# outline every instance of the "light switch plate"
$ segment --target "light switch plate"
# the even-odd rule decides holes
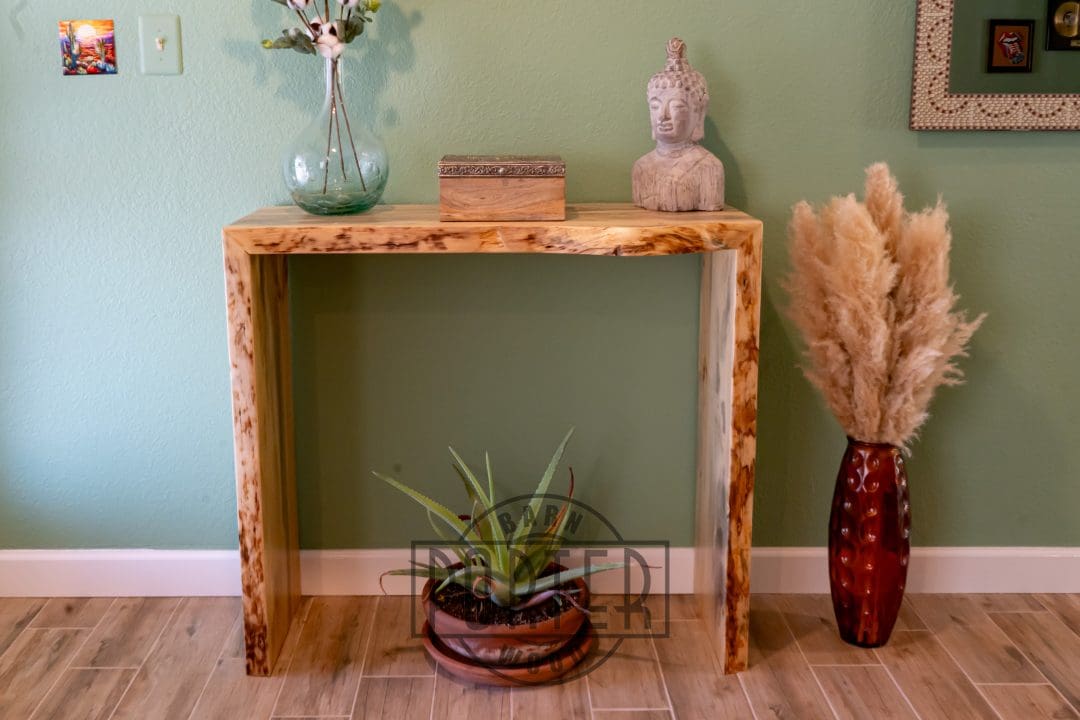
[[[144,75],[178,75],[183,73],[182,46],[179,15],[144,15],[139,17],[139,35],[141,70]]]

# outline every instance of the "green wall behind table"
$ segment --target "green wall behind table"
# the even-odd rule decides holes
[[[1076,181],[1080,174],[1080,134],[913,133],[907,130],[914,5],[887,1],[774,4],[605,0],[545,2],[410,0],[384,3],[371,34],[349,50],[347,85],[356,114],[377,125],[392,155],[388,203],[435,201],[435,162],[444,152],[560,152],[569,164],[568,196],[575,201],[626,201],[631,163],[650,148],[643,90],[648,77],[662,66],[666,39],[678,33],[711,85],[713,104],[705,143],[727,163],[730,202],[766,220],[759,462],[754,538],[761,545],[821,545],[843,435],[796,369],[795,334],[780,312],[787,210],[800,197],[817,201],[860,187],[864,165],[889,160],[913,204],[923,205],[943,193],[953,213],[955,277],[967,307],[991,313],[974,344],[967,387],[943,391],[910,466],[918,545],[1080,545],[1080,404],[1074,378],[1080,348]],[[5,9],[0,98],[0,547],[235,547],[235,512],[220,226],[258,207],[286,202],[277,156],[321,100],[321,68],[311,57],[262,51],[257,41],[280,32],[287,14],[274,2],[14,1]],[[298,258],[292,265],[302,542],[308,548],[397,546],[430,533],[414,506],[368,478],[370,468],[389,471],[447,500],[460,497],[444,447],[451,442],[473,461],[490,449],[505,493],[529,489],[567,426],[578,426],[570,452],[583,500],[601,507],[626,537],[692,543],[698,260],[693,257],[621,260],[546,257]],[[61,78],[55,21],[79,16],[116,18],[120,76]],[[137,74],[138,13],[181,12],[186,74],[177,78]]]

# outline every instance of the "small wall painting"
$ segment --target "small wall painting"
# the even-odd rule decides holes
[[[1010,72],[1017,73],[1032,73],[1032,39],[1034,32],[1034,20],[1014,19],[990,19],[989,26],[987,72],[994,73]]]
[[[113,19],[104,20],[59,20],[59,37],[64,75],[117,75],[115,40]]]

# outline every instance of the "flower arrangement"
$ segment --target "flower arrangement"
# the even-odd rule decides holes
[[[969,321],[964,313],[954,309],[959,299],[949,282],[950,218],[940,198],[936,206],[916,213],[905,211],[896,180],[883,162],[866,170],[865,201],[860,204],[853,195],[835,198],[818,213],[806,202],[797,203],[789,229],[792,270],[785,283],[791,299],[789,314],[806,342],[804,374],[819,391],[850,438],[906,448],[929,416],[928,407],[938,386],[961,384],[964,375],[956,363],[985,316]]]
[[[346,45],[360,37],[381,6],[379,0],[274,0],[291,11],[299,22],[298,26],[284,29],[280,37],[261,41],[265,49],[291,49],[299,53],[319,56],[325,60],[326,93],[322,111],[309,128],[304,131],[287,151],[284,163],[285,181],[295,202],[306,211],[321,215],[346,214],[368,210],[378,202],[386,185],[389,168],[382,142],[360,124],[351,122],[344,98],[340,59]]]
[[[294,11],[301,22],[300,26],[283,30],[282,36],[274,40],[264,40],[262,44],[265,49],[292,49],[303,54],[317,54],[327,59],[337,59],[343,51],[344,47],[362,34],[367,23],[372,22],[372,18],[366,13],[376,13],[381,6],[381,0],[327,0],[323,0],[323,14],[319,16],[319,0],[271,0]],[[338,18],[333,20],[332,9],[335,3],[338,7]],[[308,16],[308,8],[314,9],[314,15]]]

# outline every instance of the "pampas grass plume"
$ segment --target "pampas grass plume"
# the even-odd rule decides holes
[[[804,374],[821,393],[846,433],[855,439],[907,448],[929,416],[928,409],[935,390],[942,385],[958,385],[964,377],[955,360],[965,356],[968,343],[986,315],[969,322],[964,312],[955,309],[959,299],[949,282],[949,254],[951,242],[947,211],[941,201],[934,207],[915,213],[906,212],[896,180],[883,162],[867,168],[864,202],[850,196],[834,198],[817,213],[806,201],[795,205],[788,235],[792,269],[784,284],[790,296],[789,315],[806,342]]]

